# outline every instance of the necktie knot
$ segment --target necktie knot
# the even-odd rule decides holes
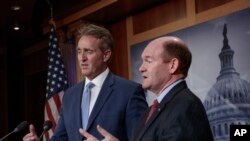
[[[93,82],[89,82],[86,86],[86,90],[87,89],[91,90],[95,85]]]
[[[153,103],[152,107],[157,108],[158,104],[158,101],[155,99],[153,102]]]

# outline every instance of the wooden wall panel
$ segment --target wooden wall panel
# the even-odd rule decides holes
[[[196,9],[196,13],[199,13],[215,7],[225,4],[234,0],[195,0]]]
[[[24,101],[25,117],[26,120],[35,125],[37,133],[41,133],[43,128],[44,116],[45,96],[46,92],[46,88],[47,70],[43,70],[38,72],[25,75],[22,80],[23,93],[22,93]]]
[[[22,67],[21,67],[23,72],[21,75],[21,93],[24,105],[23,104],[24,110],[24,115],[26,120],[35,125],[36,128],[38,133],[42,133],[42,124],[44,120],[44,107],[45,103],[46,85],[47,74],[48,62],[48,40],[44,40],[23,51],[22,54]]]
[[[152,9],[135,16],[127,17],[127,27],[133,27],[126,33],[130,33],[128,39],[128,48],[133,44],[140,42],[160,36],[185,28],[220,17],[238,11],[245,9],[250,7],[250,0],[220,0],[220,2],[214,2],[218,0],[214,0],[201,0],[184,0],[186,5],[184,6],[186,11],[182,11],[183,13],[179,13],[180,17],[168,23],[162,24],[157,24],[161,19],[155,20],[151,13],[148,11],[152,11]],[[178,7],[183,7],[183,0],[178,0],[176,1],[169,1],[174,3],[176,3],[172,5],[178,5],[177,3],[182,4]],[[165,11],[166,7],[161,9],[161,6],[157,6],[158,10]],[[154,26],[148,26],[147,23],[148,22],[154,23]],[[198,7],[204,11],[196,13]],[[162,5],[172,4],[168,2]]]
[[[144,12],[141,13],[134,16],[133,17],[134,34],[136,34],[149,30],[168,23],[178,20],[185,17],[186,15],[186,1],[184,0],[171,0],[161,5]]]
[[[36,51],[30,54],[26,55],[23,56],[22,64],[23,68],[23,71],[25,75],[30,74],[32,74],[37,73],[42,71],[47,70],[48,66],[48,46],[46,43],[45,47],[38,51]]]
[[[123,77],[127,78],[129,77],[128,70],[128,56],[127,43],[126,24],[125,20],[124,20],[117,23],[111,25],[109,28],[114,38],[114,49],[112,58],[110,64],[110,68],[114,73]]]

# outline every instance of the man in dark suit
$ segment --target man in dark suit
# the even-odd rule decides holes
[[[142,87],[150,90],[155,93],[157,97],[156,101],[158,104],[155,111],[150,118],[146,121],[147,114],[142,118],[137,126],[133,136],[133,141],[155,141],[159,140],[172,141],[212,141],[213,138],[210,127],[205,110],[202,103],[199,98],[194,95],[188,88],[184,79],[187,77],[188,71],[191,64],[191,53],[185,43],[178,38],[169,36],[167,37],[163,37],[153,40],[145,49],[142,54],[142,59],[143,63],[139,69],[142,75]]]
[[[79,129],[84,130],[90,133],[100,140],[104,138],[97,130],[97,125],[104,127],[109,132],[121,140],[124,141],[130,140],[133,132],[134,126],[138,120],[142,113],[144,113],[147,108],[147,104],[145,100],[144,91],[140,85],[134,82],[122,78],[112,74],[108,67],[108,62],[111,56],[113,45],[113,40],[109,31],[104,28],[91,24],[85,25],[79,30],[79,40],[77,46],[77,55],[80,68],[82,73],[86,78],[80,83],[67,90],[64,95],[60,115],[55,132],[51,139],[53,141],[81,141],[86,139],[79,133]],[[33,124],[30,127],[30,133],[23,138],[24,141],[38,140]],[[90,100],[85,101],[87,93],[90,94]],[[88,106],[84,105],[88,102]],[[89,83],[92,86],[89,88]]]
[[[142,53],[142,64],[139,69],[142,76],[142,87],[155,93],[157,97],[153,104],[145,115],[142,116],[137,125],[133,134],[132,141],[213,141],[213,137],[204,107],[200,99],[193,94],[188,88],[184,79],[187,77],[188,72],[191,62],[191,53],[185,43],[178,38],[170,36],[158,38],[149,43]],[[106,141],[119,141],[115,136],[110,134],[100,127],[97,128],[105,137]],[[85,132],[80,133],[93,141],[94,136]]]

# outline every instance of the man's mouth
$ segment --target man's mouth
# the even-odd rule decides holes
[[[85,69],[88,68],[88,64],[81,64],[81,68]]]

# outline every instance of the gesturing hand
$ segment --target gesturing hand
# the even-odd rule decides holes
[[[97,125],[97,129],[99,133],[103,136],[104,136],[104,140],[103,138],[102,141],[119,141],[119,139],[118,139],[111,134],[99,125]],[[86,138],[86,140],[84,141],[99,141],[98,139],[86,131],[82,129],[79,129],[80,134]]]
[[[23,141],[38,141],[39,140],[37,135],[35,129],[34,125],[31,124],[29,127],[29,129],[30,133],[29,133],[23,137]]]

